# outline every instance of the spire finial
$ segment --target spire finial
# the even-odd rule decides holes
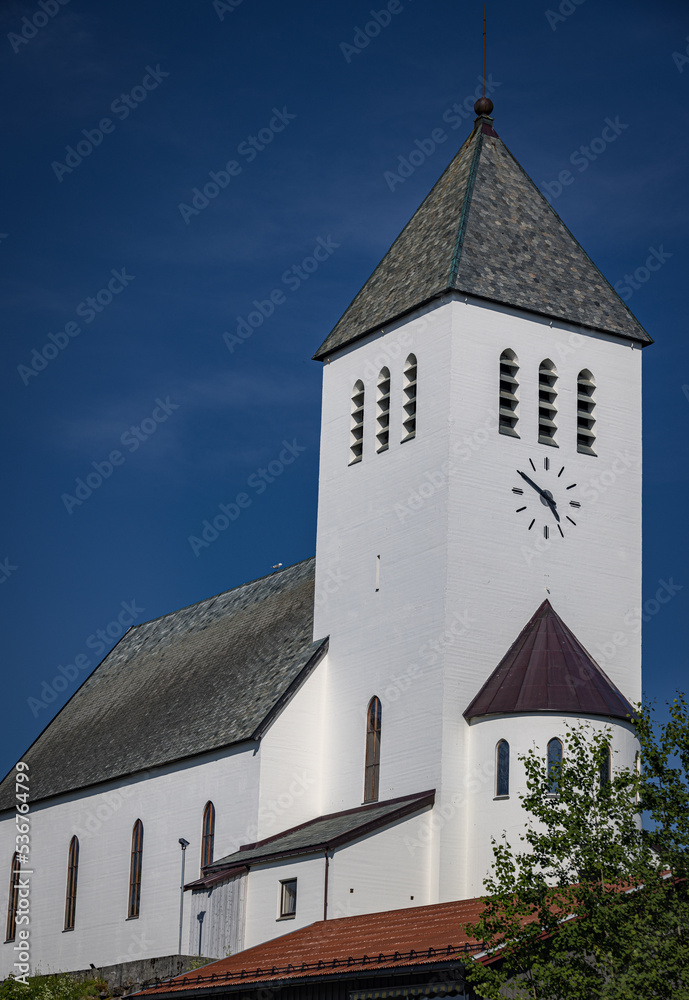
[[[482,97],[476,101],[474,107],[475,113],[479,116],[489,116],[493,110],[493,102],[485,96],[486,55],[486,10],[487,4],[484,4],[483,44],[483,54]]]

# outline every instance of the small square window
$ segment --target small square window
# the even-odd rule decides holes
[[[281,880],[280,909],[280,918],[293,917],[296,915],[297,886],[297,879]]]

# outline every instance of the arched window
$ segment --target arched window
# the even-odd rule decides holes
[[[350,458],[349,465],[354,464],[362,460],[363,448],[364,418],[364,383],[359,379],[355,384],[353,390],[351,404]]]
[[[500,355],[499,374],[499,432],[508,435],[518,437],[517,429],[518,417],[517,413],[518,401],[518,377],[519,367],[517,357],[513,350],[507,349]]]
[[[138,818],[133,828],[132,839],[130,873],[128,918],[138,917],[140,908],[143,840],[144,831],[142,821]]]
[[[595,454],[594,448],[596,437],[594,430],[594,426],[596,422],[593,412],[596,404],[594,399],[595,387],[595,381],[591,372],[586,369],[580,372],[577,378],[577,451],[589,454]]]
[[[404,413],[402,442],[415,438],[416,431],[417,372],[417,360],[415,355],[410,354],[406,360],[403,373],[403,405]]]
[[[79,854],[79,842],[77,837],[73,836],[69,846],[65,912],[64,929],[69,930],[74,929],[75,923]]]
[[[377,430],[376,436],[377,440],[377,452],[379,453],[388,449],[389,445],[390,390],[390,373],[388,368],[384,367],[379,373],[377,387],[377,414],[376,418]]]
[[[502,740],[498,742],[496,749],[496,796],[505,796],[509,795],[509,742]]]
[[[557,428],[557,408],[556,404],[557,394],[556,384],[557,380],[557,371],[551,359],[544,359],[539,366],[539,408],[538,441],[545,444],[557,446],[555,439]]]
[[[611,750],[609,745],[605,744],[603,748],[603,753],[600,764],[599,775],[600,783],[601,787],[609,785],[611,778]]]
[[[215,807],[210,800],[206,805],[203,813],[202,836],[201,865],[202,873],[204,867],[212,863],[213,857],[215,818]]]
[[[563,752],[562,743],[559,738],[554,738],[549,741],[547,751],[547,759],[549,786],[549,792],[553,794],[557,794],[559,790],[559,781],[563,757]]]
[[[381,704],[379,698],[374,696],[369,703],[367,715],[365,777],[364,802],[377,801],[379,788],[380,754],[381,728]]]
[[[19,880],[21,876],[19,853],[15,852],[13,855],[10,876],[9,889],[8,910],[6,928],[6,941],[11,941],[15,940],[16,932],[16,924],[19,896]]]

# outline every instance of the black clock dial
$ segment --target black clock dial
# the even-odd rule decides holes
[[[540,534],[546,539],[553,537],[565,537],[565,530],[576,526],[582,504],[572,492],[577,486],[576,482],[568,483],[565,473],[565,466],[552,467],[550,458],[545,456],[541,468],[530,458],[527,467],[515,470],[520,478],[517,485],[512,486],[512,493],[517,503],[514,509],[524,523],[526,530]]]

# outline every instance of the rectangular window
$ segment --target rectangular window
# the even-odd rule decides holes
[[[296,915],[297,888],[297,879],[281,880],[280,905],[280,918],[293,917]]]

